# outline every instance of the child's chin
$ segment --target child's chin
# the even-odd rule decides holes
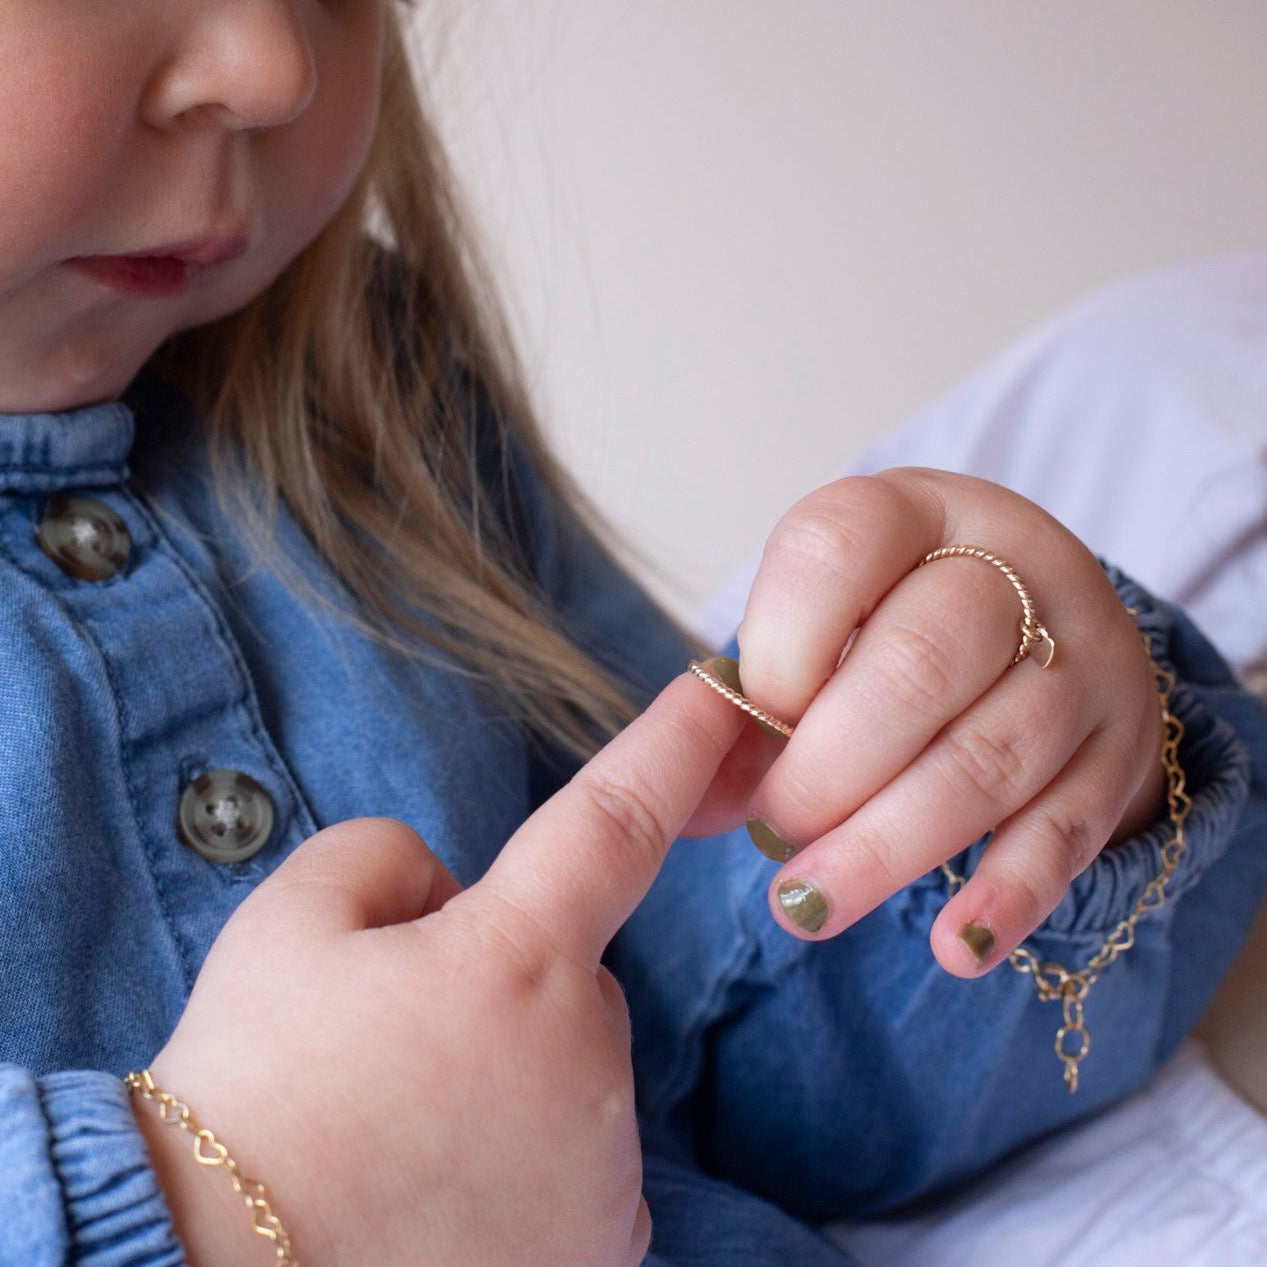
[[[11,368],[0,364],[0,413],[56,413],[116,399],[121,395],[155,350],[148,342],[141,348],[123,350],[112,346],[106,337],[86,337],[64,342],[37,364]]]

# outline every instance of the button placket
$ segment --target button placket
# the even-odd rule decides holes
[[[262,723],[252,683],[241,654],[204,579],[168,539],[150,509],[131,492],[110,490],[132,531],[127,573],[114,585],[74,584],[56,586],[61,602],[102,656],[115,696],[119,730],[119,749],[140,845],[191,983],[212,940],[248,885],[268,873],[292,847],[315,830],[310,812]],[[214,786],[194,792],[201,779],[215,775]],[[124,830],[118,836],[121,849],[132,833]]]

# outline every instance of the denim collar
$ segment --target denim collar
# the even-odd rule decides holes
[[[132,410],[122,402],[107,402],[54,414],[0,415],[0,491],[26,493],[50,491],[62,488],[116,485],[127,479],[127,460],[133,444],[135,422]]]

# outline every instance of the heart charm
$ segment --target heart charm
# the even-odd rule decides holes
[[[1040,626],[1038,630],[1038,636],[1032,644],[1028,654],[1041,668],[1047,668],[1052,662],[1055,652],[1055,643],[1044,627]]]
[[[196,1159],[200,1164],[211,1166],[223,1165],[228,1157],[228,1152],[225,1146],[215,1139],[214,1135],[209,1131],[204,1129],[195,1134],[195,1142],[194,1151]]]

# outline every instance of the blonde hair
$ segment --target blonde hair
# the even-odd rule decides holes
[[[525,397],[505,325],[459,210],[443,150],[423,113],[395,6],[388,4],[379,122],[361,182],[337,217],[264,294],[226,320],[179,337],[165,352],[164,365],[205,412],[217,485],[261,557],[302,589],[297,573],[270,553],[278,504],[283,502],[356,601],[350,617],[374,636],[418,657],[436,652],[494,690],[531,732],[567,754],[585,756],[631,715],[625,693],[602,668],[568,640],[533,577],[504,502],[513,485],[512,458],[528,462],[549,500],[574,510],[581,501],[548,453]],[[390,241],[390,251],[366,234],[370,214]],[[498,464],[492,480],[481,468],[490,451]]]

